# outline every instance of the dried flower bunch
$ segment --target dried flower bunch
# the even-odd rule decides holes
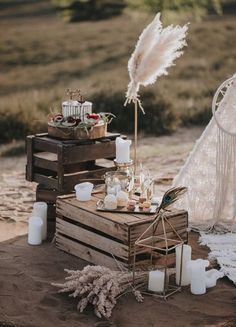
[[[61,128],[65,127],[78,128],[84,129],[87,133],[90,129],[97,125],[109,124],[115,116],[111,113],[100,112],[102,113],[97,113],[87,114],[85,118],[83,120],[78,117],[68,116],[70,117],[64,117],[62,113],[51,113],[49,116],[49,124],[55,127],[59,127]]]
[[[188,29],[188,25],[180,26],[175,26],[171,25],[165,28],[162,28],[162,23],[160,20],[160,13],[158,13],[154,19],[142,32],[136,45],[135,49],[128,62],[128,68],[130,79],[126,96],[127,99],[125,104],[127,103],[138,101],[141,108],[142,109],[140,102],[138,98],[139,97],[138,93],[140,85],[146,86],[155,83],[156,79],[162,75],[168,75],[167,68],[173,65],[173,61],[182,55],[183,51],[179,51],[186,45],[185,37]]]
[[[80,312],[83,312],[87,305],[91,304],[94,308],[94,312],[99,318],[104,317],[109,318],[116,303],[118,298],[128,292],[132,292],[136,296],[137,301],[142,302],[143,298],[140,292],[134,288],[132,284],[133,280],[133,274],[129,271],[113,271],[110,269],[103,266],[92,266],[88,265],[82,270],[76,270],[78,271],[64,269],[70,275],[65,278],[66,282],[62,284],[51,283],[54,286],[60,288],[59,293],[66,292],[71,292],[70,297],[79,297],[79,302],[77,307]],[[140,272],[137,276],[136,284],[142,283],[147,277],[147,272]]]

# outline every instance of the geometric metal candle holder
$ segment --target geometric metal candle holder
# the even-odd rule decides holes
[[[148,255],[147,259],[149,264],[149,271],[158,269],[164,272],[164,286],[162,292],[153,292],[148,290],[147,285],[142,285],[140,291],[145,294],[166,299],[171,295],[181,290],[181,286],[177,286],[175,280],[176,280],[175,276],[176,272],[173,274],[170,273],[175,269],[171,269],[169,259],[174,255],[175,258],[175,250],[177,246],[182,245],[180,259],[180,285],[181,285],[182,276],[183,254],[183,247],[184,241],[166,216],[164,209],[158,212],[156,217],[149,227],[146,229],[136,241],[134,247],[133,276],[133,283],[135,288],[136,273],[137,275],[136,266],[136,260],[138,255]]]

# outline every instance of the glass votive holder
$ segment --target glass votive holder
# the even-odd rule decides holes
[[[74,188],[76,192],[76,198],[80,201],[89,201],[91,199],[91,195],[94,185],[92,183],[88,182],[82,182],[84,183],[76,184]]]

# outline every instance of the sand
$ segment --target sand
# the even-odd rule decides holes
[[[54,326],[79,327],[99,326],[134,327],[152,327],[217,326],[236,326],[236,313],[235,309],[236,299],[236,289],[227,278],[220,280],[215,288],[209,289],[205,295],[199,296],[191,295],[188,288],[168,299],[168,301],[146,297],[143,303],[137,303],[132,294],[120,298],[109,321],[97,318],[90,309],[81,314],[77,312],[76,307],[77,300],[70,298],[65,294],[58,294],[56,289],[49,282],[63,282],[65,275],[63,268],[78,269],[82,268],[88,263],[56,249],[55,244],[46,243],[41,246],[29,246],[25,236],[16,239],[2,243],[0,251],[1,256],[0,273],[0,321],[20,327],[50,327]],[[190,233],[190,243],[193,247],[193,258],[207,258],[208,248],[197,246],[198,234]]]
[[[191,295],[188,288],[170,298],[167,302],[146,296],[144,303],[137,303],[132,295],[127,295],[119,299],[110,320],[99,320],[93,313],[91,309],[81,314],[77,312],[76,307],[77,300],[70,298],[66,295],[58,294],[56,289],[50,285],[50,282],[62,282],[65,276],[64,268],[81,269],[88,263],[56,249],[55,245],[49,242],[37,247],[27,245],[27,237],[23,236],[27,231],[27,220],[30,214],[35,196],[35,184],[26,182],[24,175],[25,157],[1,159],[0,192],[0,298],[0,327],[49,327],[54,326],[79,327],[88,326],[105,327],[110,326],[123,327],[166,327],[203,326],[230,327],[236,326],[236,290],[234,285],[226,278],[219,281],[216,287],[208,290],[206,295],[200,296]],[[144,164],[155,176],[157,192],[160,193],[170,186],[172,180],[185,160],[196,139],[201,133],[201,129],[196,129],[189,130],[181,130],[172,136],[165,136],[157,138],[142,138],[139,142],[139,155]],[[193,247],[193,258],[207,258],[208,248],[197,245],[198,234],[190,233],[190,243]]]

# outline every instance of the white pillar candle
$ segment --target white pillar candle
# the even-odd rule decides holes
[[[156,271],[150,271],[149,274],[148,285],[148,289],[149,291],[158,292],[163,292],[164,290],[164,286],[165,276],[164,272],[159,270],[154,270]]]
[[[181,259],[182,245],[178,245],[176,248],[176,283],[177,285],[186,286],[190,284],[190,272],[188,268],[188,263],[191,259],[191,253],[192,251],[191,246],[185,244],[183,245],[182,262],[182,267],[181,284],[180,281],[180,277],[181,263]]]
[[[34,216],[33,216],[29,218],[28,227],[28,243],[31,245],[40,245],[42,242],[42,235],[43,225],[43,221],[40,217]]]
[[[45,202],[35,202],[33,206],[33,211],[32,216],[40,217],[41,218],[43,222],[42,233],[42,239],[45,240],[46,240],[47,236],[47,203]]]
[[[116,140],[116,162],[119,163],[125,163],[130,162],[130,152],[131,140],[123,140],[121,137],[117,137]]]
[[[206,293],[206,275],[205,268],[209,265],[209,261],[207,260],[198,259],[196,260],[191,260],[188,265],[190,269],[191,277],[191,285],[190,289],[192,294],[197,295],[201,295]]]

